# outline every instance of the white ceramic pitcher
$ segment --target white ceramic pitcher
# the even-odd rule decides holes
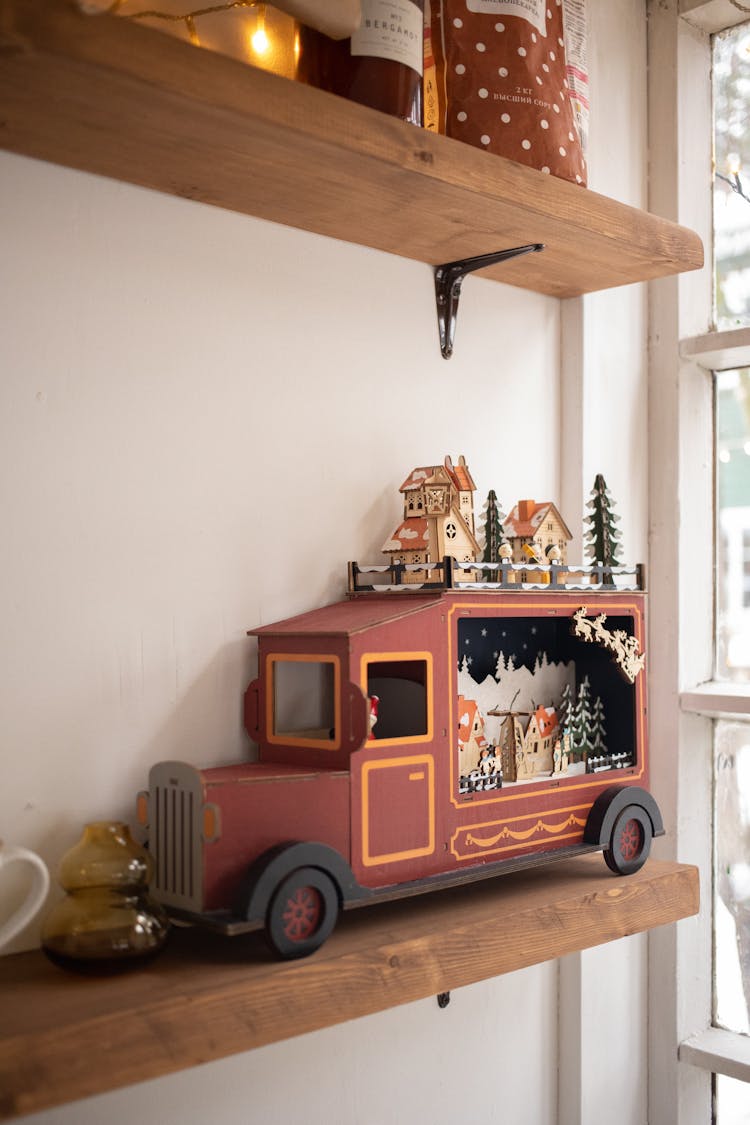
[[[7,865],[23,863],[30,868],[32,877],[26,897],[19,907],[7,918],[0,916],[0,949],[22,930],[41,908],[46,898],[50,883],[49,872],[43,860],[33,852],[25,848],[7,844],[0,840],[0,871]]]

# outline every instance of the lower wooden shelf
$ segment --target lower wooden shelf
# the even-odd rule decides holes
[[[38,952],[0,958],[0,1119],[5,1120],[155,1077],[456,988],[687,917],[700,909],[697,868],[651,859],[639,873],[625,878],[611,876],[599,855],[581,857],[412,900],[370,907],[344,916],[323,950],[302,962],[273,961],[259,935],[231,938],[185,929],[176,930],[167,950],[147,967],[120,977],[81,977],[58,970]]]

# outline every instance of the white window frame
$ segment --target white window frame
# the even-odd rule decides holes
[[[649,56],[650,210],[697,230],[705,241],[707,269],[650,285],[649,489],[650,527],[650,701],[653,775],[652,785],[670,829],[659,854],[699,866],[701,881],[701,912],[693,919],[652,933],[649,943],[649,1121],[654,1125],[705,1125],[712,1120],[712,1073],[750,1080],[750,1039],[712,1028],[712,773],[714,716],[750,715],[750,694],[740,686],[713,683],[714,562],[713,371],[747,364],[750,353],[750,330],[721,334],[709,331],[711,300],[711,145],[710,34],[746,20],[750,14],[727,0],[648,0]]]
[[[709,1025],[680,1042],[678,1059],[693,1066],[750,1083],[750,1037],[712,1026],[709,1012]],[[718,333],[709,333],[683,341],[680,346],[681,357],[703,369],[710,394],[715,396],[714,377],[716,373],[750,365],[750,328],[742,328]],[[750,685],[710,679],[680,692],[680,705],[683,712],[711,720],[750,720]],[[705,905],[713,907],[714,893],[711,885],[711,901]],[[706,752],[702,744],[697,752]],[[710,725],[713,743],[713,721]],[[707,753],[713,756],[713,745]]]

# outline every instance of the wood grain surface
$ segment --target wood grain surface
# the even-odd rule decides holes
[[[562,298],[698,268],[704,263],[701,240],[690,230],[580,187],[326,93],[197,48],[155,30],[109,15],[83,16],[70,0],[0,0],[0,147],[433,264],[543,241],[546,251],[484,270],[483,276]]]
[[[273,961],[260,935],[230,938],[188,930],[175,930],[167,951],[146,967],[121,977],[86,978],[55,968],[40,952],[0,958],[0,1119],[6,1119],[154,1077],[443,992],[671,922],[699,911],[698,872],[694,867],[650,860],[639,873],[622,879],[609,874],[599,854],[573,859],[408,901],[368,907],[345,915],[327,944],[309,959],[293,962]]]

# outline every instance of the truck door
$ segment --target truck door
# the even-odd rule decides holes
[[[374,758],[362,764],[363,862],[367,866],[396,862],[431,854],[435,847],[434,764],[432,755],[423,754],[389,758]]]
[[[364,867],[391,864],[433,854],[435,847],[435,766],[433,752],[433,697],[432,656],[427,651],[370,655],[362,660],[362,687],[368,696],[377,700],[377,720],[364,749],[360,777],[362,860]]]

